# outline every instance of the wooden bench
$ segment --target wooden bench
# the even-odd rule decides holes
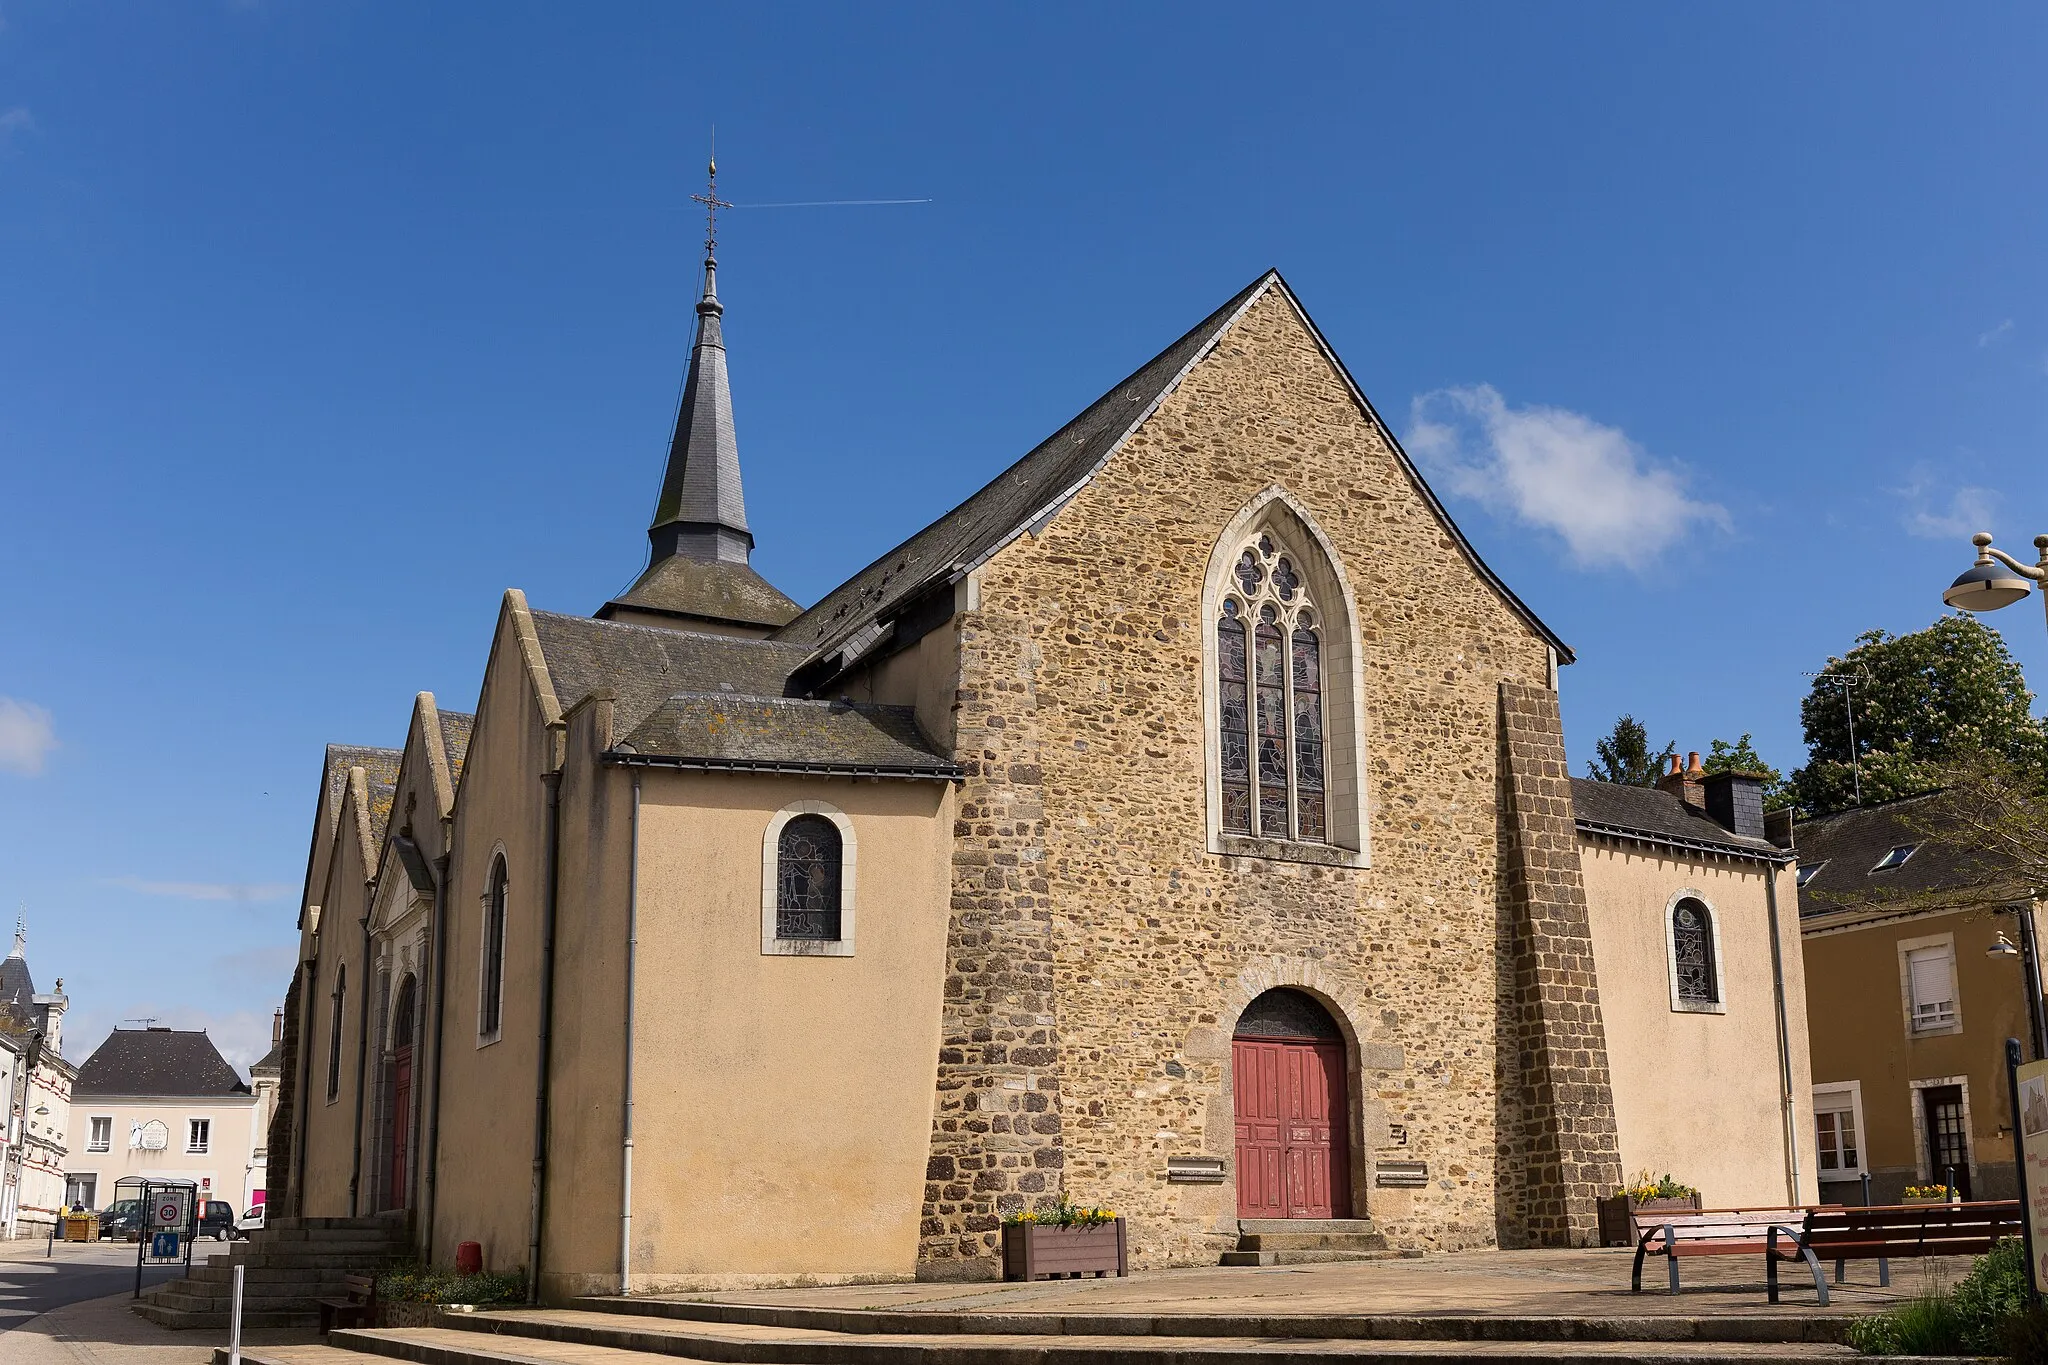
[[[2001,1239],[2022,1235],[2020,1206],[2017,1200],[1859,1207],[1828,1207],[1806,1211],[1804,1218],[1770,1230],[1765,1248],[1769,1302],[1779,1302],[1778,1266],[1781,1261],[1804,1260],[1813,1275],[1820,1305],[1829,1303],[1828,1290],[1819,1262],[1832,1259],[1836,1264],[1835,1283],[1842,1283],[1846,1260],[1877,1259],[1881,1287],[1890,1284],[1889,1259],[1896,1258],[1983,1254]]]
[[[1683,1257],[1768,1252],[1773,1229],[1801,1225],[1809,1212],[1806,1208],[1776,1207],[1772,1208],[1708,1210],[1696,1212],[1648,1211],[1633,1214],[1636,1246],[1631,1285],[1632,1292],[1641,1292],[1644,1257],[1656,1253],[1668,1259],[1669,1293],[1679,1292],[1679,1259]]]
[[[375,1305],[375,1279],[369,1276],[349,1275],[344,1277],[344,1297],[318,1300],[319,1334],[324,1337],[335,1327],[357,1327],[373,1320]]]

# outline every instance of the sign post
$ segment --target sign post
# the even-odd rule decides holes
[[[2048,1283],[2048,1266],[2043,1266],[2044,1253],[2048,1253],[2048,1060],[2023,1065],[2019,1040],[2008,1038],[2005,1043],[2016,1161],[2023,1211],[2022,1228],[2029,1268],[2029,1293],[2038,1302]]]

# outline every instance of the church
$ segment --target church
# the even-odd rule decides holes
[[[998,1275],[1001,1218],[1064,1197],[1124,1214],[1134,1267],[1216,1264],[1253,1229],[1302,1218],[1361,1245],[1414,1249],[1590,1244],[1600,1201],[1643,1165],[1693,1179],[1711,1206],[1814,1198],[1805,1016],[1790,855],[1766,837],[1753,779],[1678,770],[1657,790],[1570,779],[1555,689],[1572,651],[1475,553],[1280,274],[1261,275],[957,506],[803,608],[754,571],[715,260],[708,250],[687,378],[638,580],[587,616],[503,596],[473,715],[418,695],[400,746],[329,746],[317,791],[269,1160],[272,1206],[311,1217],[404,1211],[422,1256],[446,1265],[465,1241],[541,1296]]]

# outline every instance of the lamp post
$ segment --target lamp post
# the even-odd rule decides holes
[[[2039,562],[2029,566],[1992,546],[1993,535],[1982,531],[1971,538],[1977,552],[1976,560],[1942,595],[1948,606],[1975,613],[2000,609],[2026,597],[2035,583],[2048,584],[2048,534],[2034,538]],[[2020,957],[2028,1003],[2030,1035],[2036,1059],[2048,1059],[2048,1026],[2044,1026],[2042,986],[2032,904],[2003,907],[1996,913],[2015,913],[2019,927],[2019,943],[2016,948],[2001,931],[1986,955],[1996,957]],[[2044,602],[2048,602],[2048,589],[2044,589]]]

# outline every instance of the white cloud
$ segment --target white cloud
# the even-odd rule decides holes
[[[2004,340],[2012,334],[2015,329],[2014,320],[2007,318],[1978,336],[1976,344],[1978,348],[1986,348]]]
[[[1928,466],[1915,466],[1909,485],[1894,491],[1908,504],[1902,521],[1908,533],[1916,537],[1940,540],[1967,540],[1972,534],[1990,529],[2000,496],[1997,490],[1978,486],[1962,486],[1947,490],[1946,503],[1935,502],[1941,489],[1937,476]]]
[[[0,695],[0,770],[35,776],[42,773],[47,755],[59,746],[50,711],[34,704]]]
[[[1701,524],[1729,528],[1729,516],[1721,506],[1688,498],[1682,466],[1656,462],[1623,431],[1566,409],[1541,406],[1511,407],[1491,384],[1435,390],[1413,400],[1407,446],[1456,493],[1563,537],[1574,562],[1586,567],[1617,565],[1640,571]]]
[[[109,884],[145,894],[192,900],[246,903],[271,902],[284,899],[294,894],[299,888],[281,883],[190,882],[147,879],[129,876],[106,879]]]

